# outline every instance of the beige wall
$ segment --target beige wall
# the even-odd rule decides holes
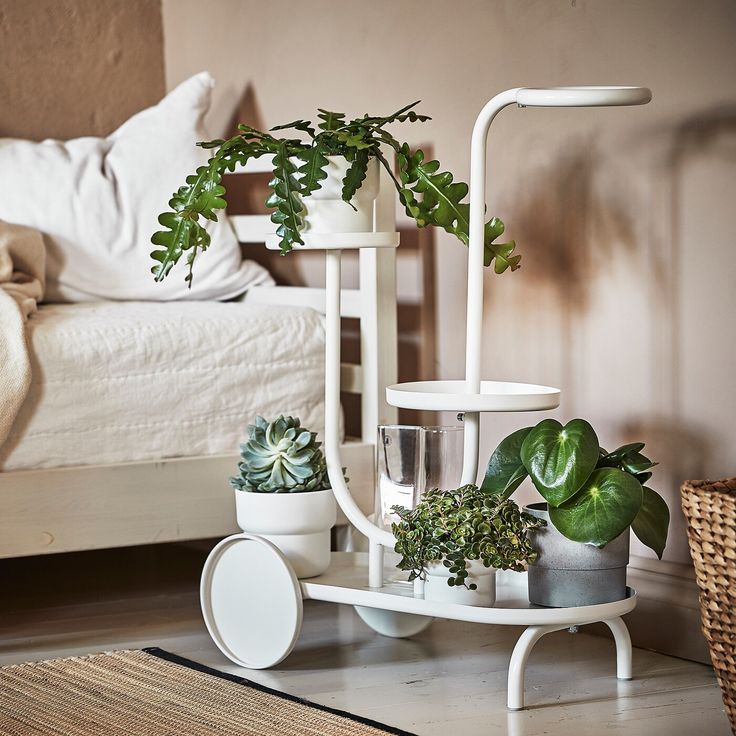
[[[48,137],[63,139],[85,135],[106,135],[135,112],[158,101],[164,90],[164,86],[160,0],[0,0],[0,136],[14,136],[38,140]]]
[[[405,129],[410,143],[431,142],[438,158],[461,177],[467,178],[469,135],[477,111],[492,94],[510,86],[570,84],[647,84],[654,90],[655,101],[647,107],[615,110],[506,110],[494,124],[490,141],[490,210],[504,219],[525,260],[521,272],[487,279],[485,376],[549,383],[564,389],[560,419],[581,415],[592,419],[605,446],[640,437],[662,463],[653,485],[667,496],[675,517],[668,559],[688,560],[678,501],[678,484],[684,478],[732,474],[736,471],[735,388],[736,251],[731,216],[736,179],[736,5],[731,1],[627,0],[445,1],[310,2],[214,0],[201,18],[199,0],[163,0],[167,87],[202,69],[209,69],[219,81],[210,122],[213,134],[223,132],[243,97],[249,121],[268,126],[312,114],[317,106],[357,113],[388,111],[417,98],[434,121]],[[466,250],[445,234],[437,236],[438,377],[462,376]],[[483,443],[486,454],[504,433],[540,417],[486,416]]]

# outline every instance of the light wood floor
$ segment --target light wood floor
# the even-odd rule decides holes
[[[439,621],[412,640],[385,639],[369,630],[348,607],[307,601],[302,635],[292,655],[277,668],[266,671],[248,671],[231,664],[211,643],[199,615],[196,585],[202,550],[169,544],[158,548],[104,552],[0,562],[3,598],[0,602],[0,664],[116,649],[157,646],[203,663],[327,705],[346,710],[426,736],[469,736],[480,734],[595,736],[608,733],[624,733],[628,736],[726,736],[730,733],[711,668],[642,650],[634,650],[634,681],[618,682],[615,678],[615,654],[612,640],[583,633],[558,632],[545,637],[534,650],[527,671],[527,711],[508,714],[504,704],[508,660],[519,629]]]

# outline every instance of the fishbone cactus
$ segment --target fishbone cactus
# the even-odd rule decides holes
[[[330,488],[324,455],[320,449],[321,443],[316,441],[317,434],[301,427],[299,418],[281,415],[271,423],[259,415],[254,424],[248,426],[248,441],[241,445],[241,461],[238,466],[240,475],[229,479],[231,486],[237,490],[264,493],[289,493],[324,490]]]
[[[302,119],[278,126],[265,133],[242,123],[237,135],[229,140],[219,139],[198,144],[207,149],[218,149],[206,165],[197,169],[173,195],[169,203],[170,210],[160,215],[159,222],[164,228],[152,235],[155,280],[162,281],[183,255],[189,267],[187,278],[191,287],[192,266],[199,253],[210,246],[210,237],[204,226],[207,220],[217,220],[217,215],[227,204],[223,175],[255,158],[266,155],[273,156],[273,174],[266,206],[274,210],[271,217],[279,237],[281,254],[289,253],[295,244],[303,244],[302,233],[308,197],[321,187],[327,176],[328,156],[343,156],[350,164],[342,183],[342,198],[348,207],[363,183],[370,160],[374,158],[383,166],[396,188],[400,202],[419,227],[438,226],[467,245],[469,241],[469,204],[465,201],[469,186],[442,169],[438,161],[427,158],[424,152],[399,141],[385,127],[391,124],[425,122],[431,118],[414,111],[417,101],[387,116],[361,116],[348,121],[345,114],[319,109],[317,124]],[[484,233],[485,266],[493,265],[497,274],[518,269],[521,256],[514,254],[515,242],[494,243],[504,230],[504,224],[493,216],[486,223]],[[286,130],[296,137],[282,138],[271,133]],[[392,159],[395,155],[399,172],[394,171]]]

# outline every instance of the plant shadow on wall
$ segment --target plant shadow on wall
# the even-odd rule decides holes
[[[686,182],[690,169],[707,166],[715,160],[720,167],[730,167],[732,182],[736,176],[736,104],[732,103],[708,109],[689,116],[665,131],[655,130],[649,135],[663,142],[655,185],[659,190],[656,200],[662,211],[653,210],[660,220],[662,257],[657,262],[659,269],[656,273],[656,300],[663,317],[659,329],[663,341],[662,374],[668,374],[665,397],[668,414],[631,417],[622,428],[624,436],[645,436],[662,464],[663,480],[671,490],[671,497],[679,508],[679,487],[685,479],[701,479],[728,472],[732,463],[734,445],[728,446],[724,427],[709,427],[701,421],[695,423],[683,405],[683,392],[686,387],[682,357],[689,348],[684,343],[686,329],[682,318],[688,308],[687,299],[709,299],[711,295],[691,292],[683,282],[692,265],[688,262],[693,251],[683,232],[685,222],[701,222],[706,218],[710,227],[715,225],[689,197]],[[733,270],[733,236],[730,211],[727,207],[734,190],[721,191],[709,177],[707,198],[722,201],[720,232],[728,233],[729,243],[711,242],[710,265],[719,262],[722,268]],[[672,555],[689,560],[685,519],[679,512],[673,515]],[[713,345],[714,355],[701,355],[702,361],[721,360],[727,345]],[[716,315],[717,319],[727,318],[727,329],[732,333],[732,315]],[[721,358],[714,358],[716,352],[721,353]],[[724,364],[730,363],[726,354]]]
[[[724,445],[716,430],[693,420],[683,405],[685,378],[682,358],[686,349],[683,319],[689,299],[705,297],[685,290],[683,277],[692,271],[693,251],[685,241],[684,224],[703,221],[703,214],[685,191],[684,180],[689,166],[705,163],[711,155],[724,167],[730,159],[736,167],[736,105],[730,104],[699,112],[676,123],[669,123],[641,134],[635,145],[650,156],[646,195],[640,198],[625,178],[620,178],[603,193],[598,172],[610,166],[590,139],[574,140],[547,169],[536,171],[530,186],[517,192],[507,208],[507,217],[524,252],[522,299],[532,305],[539,290],[552,295],[558,310],[561,342],[569,345],[589,313],[599,277],[618,260],[625,257],[640,275],[634,288],[647,289],[647,314],[638,316],[651,322],[651,403],[643,410],[632,407],[627,415],[618,417],[619,425],[611,428],[624,443],[643,436],[661,462],[659,485],[673,510],[679,508],[679,485],[687,478],[703,478],[716,472],[718,447]],[[688,559],[684,522],[679,513],[673,513],[670,558]],[[563,384],[573,403],[577,372],[572,353],[568,350],[561,352]],[[730,216],[724,206],[723,218]]]
[[[519,242],[524,244],[524,286],[531,288],[545,287],[553,290],[561,309],[570,322],[574,314],[586,312],[597,273],[603,269],[619,250],[631,255],[638,247],[634,224],[624,201],[608,194],[604,197],[597,189],[595,177],[600,163],[600,156],[591,140],[579,140],[573,142],[546,171],[538,172],[533,179],[535,183],[519,192],[508,219],[513,223]]]

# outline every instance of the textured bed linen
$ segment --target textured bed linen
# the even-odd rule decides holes
[[[283,413],[298,415],[306,426],[321,431],[323,426],[324,356],[324,329],[321,315],[307,308],[251,305],[246,302],[227,303],[207,302],[101,302],[42,306],[28,323],[28,342],[32,368],[32,385],[9,438],[0,451],[0,471],[115,463],[183,456],[236,453],[247,423],[258,413],[268,416]]]

